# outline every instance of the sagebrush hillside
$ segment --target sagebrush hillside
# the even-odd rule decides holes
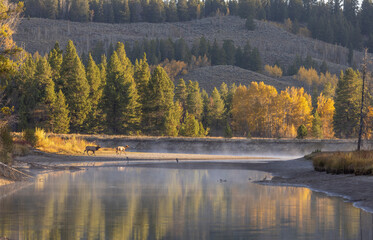
[[[243,47],[248,40],[251,45],[259,49],[264,64],[274,64],[276,61],[285,67],[291,64],[297,55],[304,57],[308,55],[320,64],[324,60],[327,62],[329,69],[332,73],[337,73],[348,66],[348,49],[343,47],[326,43],[313,39],[292,34],[272,23],[264,21],[255,21],[256,27],[255,31],[249,31],[245,29],[245,20],[234,16],[223,16],[221,17],[211,17],[187,22],[165,23],[137,23],[125,24],[87,23],[72,22],[61,20],[53,20],[32,18],[22,20],[14,37],[18,44],[30,52],[38,52],[43,54],[49,51],[58,40],[63,48],[69,39],[73,40],[76,45],[79,52],[87,52],[96,45],[100,41],[104,43],[104,47],[108,48],[111,43],[114,44],[119,41],[131,43],[135,41],[140,41],[145,38],[156,39],[154,38],[162,39],[169,38],[174,39],[183,38],[190,44],[198,38],[203,36],[211,42],[216,39],[220,44],[224,40],[230,39],[234,41],[235,45]],[[361,53],[354,51],[354,62],[358,63],[362,57]]]

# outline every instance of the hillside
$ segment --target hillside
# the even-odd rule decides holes
[[[27,51],[32,52],[38,51],[43,54],[47,52],[58,40],[63,48],[66,44],[67,40],[72,39],[80,52],[87,52],[101,40],[107,48],[111,43],[115,44],[118,41],[130,43],[136,41],[140,41],[145,38],[173,38],[171,39],[183,38],[190,44],[196,39],[203,36],[212,42],[216,38],[221,44],[223,40],[230,39],[234,41],[235,45],[243,47],[247,41],[250,41],[251,46],[259,48],[264,64],[273,64],[277,61],[284,66],[291,64],[296,55],[300,55],[304,56],[309,55],[319,62],[323,60],[327,61],[330,72],[337,73],[342,69],[346,68],[347,64],[348,49],[335,45],[329,44],[316,40],[292,34],[277,26],[269,22],[261,21],[256,21],[256,30],[252,31],[245,30],[245,20],[234,16],[225,16],[223,17],[211,17],[187,22],[167,23],[137,23],[125,24],[87,23],[72,22],[61,20],[53,20],[33,18],[22,20],[14,37],[18,44],[24,47]],[[355,51],[354,56],[355,61],[361,59],[361,53]]]
[[[301,83],[290,78],[286,77],[279,79],[269,77],[256,72],[240,68],[235,66],[220,65],[218,66],[211,66],[194,69],[187,74],[180,77],[186,81],[190,80],[199,82],[201,88],[205,89],[209,93],[211,93],[214,87],[219,88],[222,83],[224,82],[229,86],[234,83],[238,86],[241,84],[248,86],[252,81],[260,82],[264,82],[265,84],[274,86],[278,90],[285,90],[289,86],[293,86],[302,87]]]

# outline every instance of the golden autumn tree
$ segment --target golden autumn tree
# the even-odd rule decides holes
[[[269,137],[273,136],[274,126],[274,122],[271,115],[275,115],[275,109],[273,109],[274,102],[277,95],[277,90],[272,86],[266,85],[262,82],[258,83],[252,82],[248,90],[248,100],[250,103],[248,115],[248,124],[250,132],[256,136],[265,137]]]
[[[334,137],[333,118],[335,109],[334,104],[334,100],[326,97],[321,93],[317,99],[317,107],[316,111],[319,115],[321,120],[322,126],[322,133],[324,138],[332,138]]]
[[[247,87],[245,86],[240,85],[236,90],[232,101],[232,124],[233,130],[237,135],[242,136],[248,136],[249,132],[247,121],[247,118],[249,109],[248,94]]]
[[[287,88],[285,91],[289,93],[290,99],[290,106],[291,106],[289,111],[290,124],[294,125],[296,129],[297,128],[302,124],[306,126],[309,131],[311,130],[312,120],[312,105],[311,96],[305,92],[303,88],[297,88],[293,87],[291,88]]]
[[[12,37],[15,32],[16,27],[19,21],[19,16],[23,10],[23,2],[19,2],[18,4],[10,3],[6,0],[0,0],[0,72],[1,84],[5,86],[9,74],[15,70],[15,65],[14,59],[17,54],[21,51],[21,48],[17,47]]]
[[[301,125],[305,125],[310,130],[312,126],[312,122],[313,118],[312,113],[311,96],[304,92],[304,88],[289,88],[279,94],[273,86],[266,85],[262,82],[260,83],[252,82],[249,88],[242,86],[239,87],[233,97],[232,112],[232,125],[235,132],[243,134],[250,133],[250,135],[260,137],[296,137],[296,129]]]
[[[15,72],[16,68],[15,58],[21,49],[17,47],[12,37],[19,20],[19,16],[23,9],[23,3],[21,2],[17,4],[10,3],[6,0],[0,0],[0,86],[0,102],[3,102],[4,98],[4,89],[7,85],[10,78]],[[14,121],[13,111],[13,107],[4,106],[0,103],[0,162],[7,164],[12,164],[12,154],[13,142],[8,127],[10,122]]]

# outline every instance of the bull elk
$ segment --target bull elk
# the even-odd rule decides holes
[[[95,155],[95,151],[99,150],[101,148],[98,144],[97,146],[86,146],[86,149],[85,147],[84,154],[86,151],[88,156],[89,154],[90,150],[93,154],[94,155]]]

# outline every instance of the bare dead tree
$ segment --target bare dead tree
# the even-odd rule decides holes
[[[357,150],[360,151],[361,149],[361,143],[363,131],[365,114],[364,108],[365,102],[365,83],[367,76],[368,72],[367,74],[368,61],[369,63],[367,49],[366,47],[364,50],[364,55],[361,67],[362,69],[362,84],[361,99],[360,118],[360,122],[358,139],[358,143]]]

